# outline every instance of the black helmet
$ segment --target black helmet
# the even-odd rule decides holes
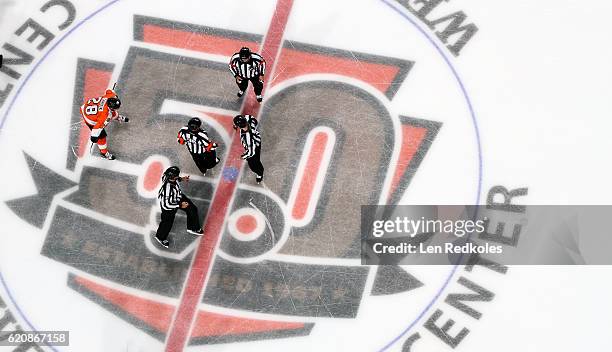
[[[234,126],[241,128],[243,128],[247,126],[247,121],[244,115],[238,115],[234,117],[233,122]]]
[[[121,104],[121,102],[119,98],[117,97],[112,97],[107,99],[107,104],[110,109],[116,110],[120,108]]]
[[[200,119],[196,117],[194,117],[189,120],[188,125],[189,130],[194,131],[198,130],[201,126],[202,123]]]
[[[249,48],[247,47],[243,47],[240,49],[239,56],[242,59],[246,59],[250,58],[251,54],[251,52]]]
[[[168,168],[167,168],[164,173],[164,179],[172,178],[174,177],[178,177],[180,173],[180,169],[176,166],[172,166]]]

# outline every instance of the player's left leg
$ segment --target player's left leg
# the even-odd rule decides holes
[[[249,80],[244,78],[240,78],[240,83],[238,83],[238,79],[236,80],[239,90],[237,94],[238,97],[242,97],[247,89]]]
[[[205,154],[194,154],[192,153],[191,155],[196,165],[202,174],[205,176],[208,169],[208,164],[206,160]]]
[[[261,148],[256,146],[255,153],[252,157],[247,159],[247,162],[250,169],[257,175],[256,178],[256,182],[259,184],[263,179],[264,171],[264,167],[260,159],[260,154]]]
[[[196,206],[187,196],[183,195],[181,202],[187,202],[189,205],[185,208],[180,208],[185,212],[187,216],[187,232],[199,236],[203,234],[201,229],[199,217],[198,210]]]
[[[163,247],[168,248],[169,246],[169,242],[167,239],[172,227],[176,214],[176,210],[162,210],[161,217],[161,221],[158,227],[155,237],[156,239]]]
[[[250,80],[253,86],[254,92],[255,92],[257,101],[260,102],[262,101],[262,96],[263,84],[260,80],[260,78],[261,77],[257,76],[250,79]]]
[[[207,169],[211,169],[215,167],[220,161],[216,154],[216,150],[212,150],[203,154],[204,156],[205,165]]]
[[[115,160],[115,156],[108,151],[107,146],[107,135],[105,130],[103,129],[97,142],[98,147],[102,156],[103,157],[109,160]]]

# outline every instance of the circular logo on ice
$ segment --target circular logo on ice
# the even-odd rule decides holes
[[[20,220],[14,230],[33,233],[17,241],[18,252],[0,252],[7,290],[15,291],[15,303],[35,326],[49,330],[57,326],[85,331],[121,321],[133,329],[112,329],[112,345],[166,346],[169,351],[191,346],[280,339],[264,345],[268,350],[286,350],[287,345],[329,350],[373,350],[417,347],[421,334],[410,330],[426,329],[447,345],[455,348],[468,333],[467,327],[455,335],[449,331],[454,323],[438,307],[428,310],[457,268],[437,267],[366,266],[360,264],[360,206],[368,204],[434,203],[467,204],[477,201],[480,180],[478,147],[473,118],[462,86],[445,55],[458,56],[478,30],[464,12],[447,11],[441,1],[419,2],[326,3],[279,0],[273,5],[190,1],[148,4],[114,1],[85,19],[74,5],[43,13],[72,21],[57,34],[58,45],[49,47],[27,80],[20,76],[22,87],[8,98],[5,135],[44,122],[51,136],[36,137],[23,151],[22,175],[30,175],[36,190],[4,201]],[[188,152],[176,142],[176,132],[193,116],[199,117],[212,139],[218,142],[217,156],[226,161],[234,135],[231,118],[247,109],[258,116],[262,137],[262,161],[266,169],[265,186],[256,185],[248,174],[219,167],[201,177]],[[185,232],[185,218],[176,217],[168,250],[157,247],[151,239],[161,218],[157,195],[162,170],[173,164],[192,176],[185,188],[207,222],[212,220],[209,210],[216,206],[226,210],[218,233],[195,237]],[[88,129],[82,125],[79,108],[85,99],[99,96],[114,83],[122,102],[121,113],[130,118],[130,124],[107,126],[109,149],[118,157],[114,162],[102,159],[91,153]],[[250,106],[235,96],[237,89],[227,64],[230,56],[244,46],[259,52],[268,60],[263,104]],[[446,302],[476,320],[482,314],[462,301],[490,300],[494,294],[463,275],[455,284],[470,288],[474,294],[449,295]],[[19,72],[34,55],[25,37],[5,53],[5,72]],[[50,307],[49,296],[26,295],[36,280],[44,280],[47,292],[58,300]],[[226,194],[221,184],[237,182],[236,190]],[[89,314],[63,309],[78,303]],[[27,269],[14,255],[32,257]],[[413,326],[425,312],[429,320],[421,327]],[[20,31],[32,34],[33,26]]]

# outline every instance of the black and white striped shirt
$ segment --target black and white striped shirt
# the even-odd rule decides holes
[[[249,158],[255,155],[256,146],[258,148],[261,144],[261,138],[260,133],[258,130],[258,125],[257,121],[253,116],[249,115],[244,115],[247,121],[249,127],[247,131],[240,130],[240,136],[242,144],[245,150],[244,157]]]
[[[247,63],[240,61],[239,53],[235,53],[231,58],[229,63],[229,67],[232,72],[234,76],[240,76],[241,78],[248,79],[265,74],[266,63],[262,56],[255,53],[251,53],[251,58]]]
[[[160,204],[162,210],[173,210],[179,208],[182,196],[182,192],[179,185],[178,181],[172,182],[165,180],[162,185],[158,193],[158,197]]]
[[[191,154],[201,154],[208,151],[212,148],[212,143],[207,135],[206,131],[200,129],[199,131],[193,132],[189,130],[188,126],[185,126],[180,129],[178,133],[177,138],[178,143],[186,145],[188,150]]]

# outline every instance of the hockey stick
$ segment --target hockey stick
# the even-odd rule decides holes
[[[265,214],[252,202],[252,198],[250,198],[248,202],[249,206],[250,205],[260,213],[263,217],[265,222],[269,229],[271,234],[272,244],[274,247],[275,243],[276,237],[271,225]]]

